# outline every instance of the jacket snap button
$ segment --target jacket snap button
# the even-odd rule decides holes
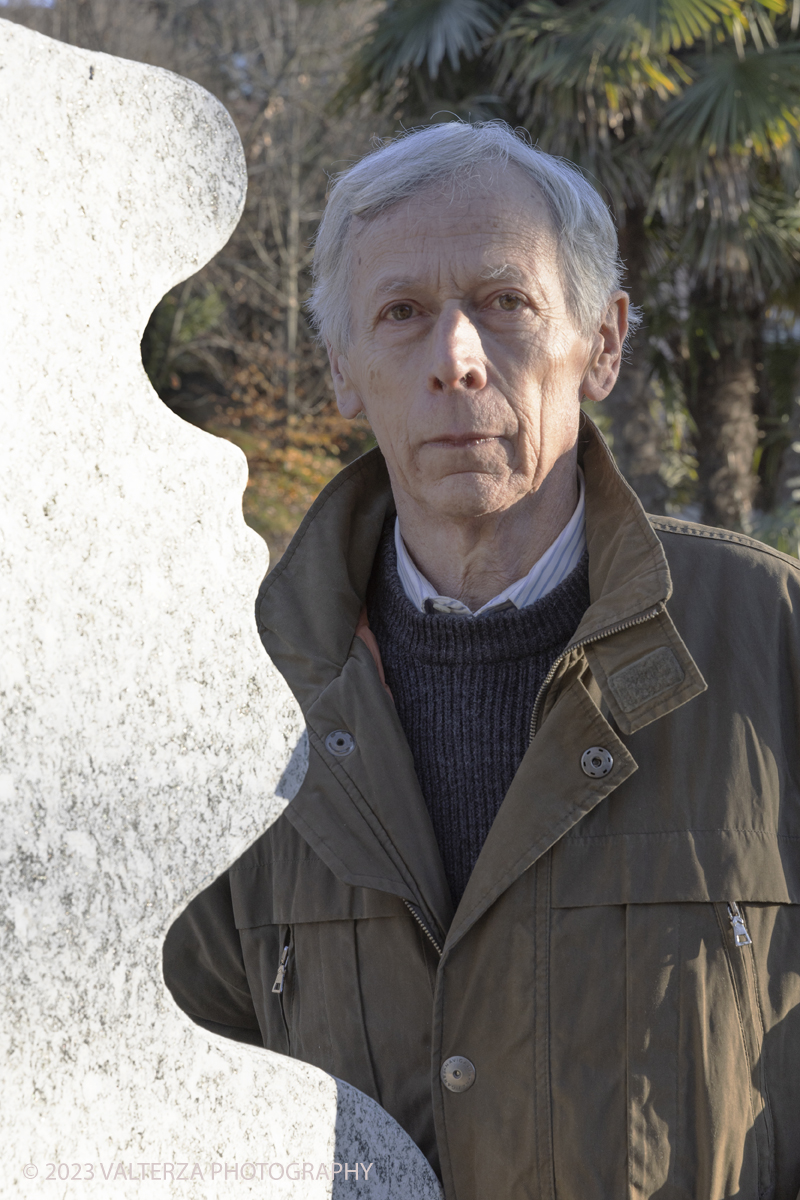
[[[605,776],[612,770],[614,763],[613,757],[609,751],[602,747],[590,747],[583,754],[581,758],[581,768],[586,775],[592,778],[601,778]]]
[[[451,1092],[462,1092],[468,1090],[474,1083],[476,1076],[476,1071],[474,1065],[468,1058],[461,1056],[454,1056],[447,1059],[442,1066],[440,1074],[444,1084]]]
[[[331,754],[338,757],[343,757],[349,755],[355,747],[355,741],[351,734],[345,731],[339,730],[331,732],[326,738],[325,743],[326,747]]]

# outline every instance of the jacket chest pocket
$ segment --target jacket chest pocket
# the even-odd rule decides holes
[[[630,1200],[643,1200],[664,1187],[669,1195],[716,1200],[739,1195],[755,1200],[771,1195],[774,1184],[773,1137],[764,1058],[764,1030],[751,944],[737,944],[728,916],[728,901],[687,904],[634,904],[625,907],[626,1057],[628,1108],[628,1183]],[[742,904],[736,910],[747,920],[747,907]]]
[[[729,843],[722,844],[716,863],[708,852],[696,887],[690,886],[683,864],[644,855],[641,844],[630,838],[646,868],[627,857],[626,839],[595,839],[603,869],[595,869],[585,844],[580,850],[584,872],[565,871],[571,848],[554,867],[551,964],[555,995],[550,1000],[555,1022],[572,1006],[571,1047],[574,1057],[599,1054],[584,1044],[583,1026],[607,1044],[604,1113],[595,1118],[595,1137],[614,1146],[603,1179],[598,1172],[596,1194],[607,1192],[637,1200],[663,1195],[664,1200],[762,1200],[774,1196],[795,1200],[800,1169],[800,1144],[788,1128],[800,1089],[791,1081],[800,1069],[800,1046],[791,1033],[800,996],[800,909],[770,877],[754,872],[747,856],[733,857]],[[579,1012],[560,978],[558,956],[572,949],[572,984],[575,988],[575,947],[585,946],[579,986],[596,999],[596,1013]],[[573,1070],[557,1049],[553,1072]],[[572,1170],[564,1152],[565,1175]],[[625,1161],[624,1175],[614,1162]]]
[[[359,923],[377,918],[329,919],[278,924],[280,953],[269,997],[277,1001],[289,1054],[347,1080],[370,1095],[376,1091],[364,1019],[364,1001],[360,981]],[[259,928],[241,931],[243,946],[259,942],[261,934]]]
[[[387,1084],[379,1067],[385,1040],[394,1041],[399,1058],[406,1065],[412,1055],[422,1061],[427,1078],[430,1050],[428,1044],[432,990],[425,955],[420,953],[420,936],[401,899],[385,892],[348,886],[337,879],[311,851],[304,857],[276,858],[230,869],[231,893],[247,978],[266,1048],[298,1058],[346,1081],[380,1101]],[[421,1028],[420,1046],[402,1046],[402,1040]],[[417,1007],[421,1019],[412,1021]]]

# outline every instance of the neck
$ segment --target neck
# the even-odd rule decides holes
[[[474,612],[531,570],[568,523],[575,510],[578,498],[576,455],[565,455],[554,466],[540,486],[506,511],[467,518],[456,518],[421,510],[407,494],[396,491],[395,498],[401,534],[407,549],[417,567],[439,593],[461,601]]]

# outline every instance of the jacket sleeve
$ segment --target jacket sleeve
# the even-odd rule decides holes
[[[264,1045],[245,969],[240,938],[235,924],[228,873],[225,872],[193,900],[168,930],[163,949],[163,970],[165,982],[176,1003],[194,1022],[213,1033],[258,1046]]]

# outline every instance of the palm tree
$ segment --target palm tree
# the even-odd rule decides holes
[[[706,522],[736,528],[746,521],[758,481],[751,470],[759,439],[754,401],[764,402],[758,366],[764,312],[771,296],[800,279],[800,213],[796,193],[800,180],[800,150],[796,133],[800,122],[800,46],[792,37],[791,20],[771,26],[772,44],[752,46],[722,44],[711,54],[686,56],[693,83],[667,107],[652,146],[655,186],[651,207],[672,242],[671,262],[684,265],[689,291],[684,327],[685,358],[684,393],[697,426],[696,444],[700,466],[700,498]]]

